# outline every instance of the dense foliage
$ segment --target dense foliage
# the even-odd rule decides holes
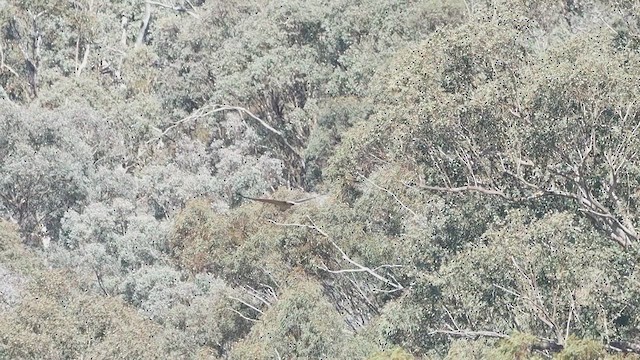
[[[640,358],[640,240],[637,228],[640,218],[640,5],[633,1],[577,0],[547,1],[236,0],[218,1],[0,0],[0,359],[147,358],[304,359],[565,359]],[[274,205],[244,196],[295,201]]]

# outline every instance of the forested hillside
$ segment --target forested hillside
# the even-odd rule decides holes
[[[637,1],[525,0],[0,0],[0,359],[640,359],[640,6]]]

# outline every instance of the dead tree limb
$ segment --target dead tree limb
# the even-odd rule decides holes
[[[284,143],[286,147],[294,153],[297,157],[302,158],[298,151],[293,148],[286,139],[283,133],[270,125],[265,121],[247,109],[239,106],[233,106],[217,104],[211,104],[209,105],[205,105],[184,118],[173,123],[163,130],[156,129],[161,132],[158,136],[146,142],[149,143],[160,140],[163,138],[171,131],[180,125],[203,118],[219,112],[236,111],[241,114],[246,114],[258,123],[263,129],[279,138]]]
[[[472,186],[472,185],[457,187],[441,187],[435,186],[419,185],[418,188],[420,189],[439,192],[459,193],[470,192],[476,192],[481,193],[487,195],[493,195],[498,196],[504,199],[510,201],[514,200],[505,195],[501,190],[486,188],[479,186]],[[409,187],[411,185],[405,184]]]
[[[151,1],[148,0],[147,3],[153,5],[159,6],[164,8],[173,10],[180,13],[181,12],[185,12],[190,15],[194,17],[199,19],[200,17],[199,15],[194,12],[189,10],[183,6],[181,5],[174,5],[162,3],[161,2]],[[192,4],[187,0],[187,2],[192,9],[194,8]]]
[[[250,318],[246,316],[240,312],[230,307],[227,307],[227,309],[233,312],[238,315],[242,318],[249,321],[254,322],[260,321],[257,319]]]
[[[137,48],[143,44],[149,29],[149,26],[152,15],[151,4],[147,0],[145,3],[145,10],[141,26],[138,33],[136,40],[135,47]]]
[[[230,299],[235,300],[248,307],[257,312],[261,314],[263,314],[263,311],[245,301],[239,298],[231,296],[229,296]]]

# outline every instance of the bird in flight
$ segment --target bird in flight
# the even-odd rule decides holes
[[[287,200],[270,199],[264,198],[258,198],[250,197],[238,194],[243,198],[255,201],[271,204],[276,206],[281,211],[285,211],[293,206],[316,198],[316,196],[311,197],[295,201]]]

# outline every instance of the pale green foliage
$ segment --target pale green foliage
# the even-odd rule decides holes
[[[99,153],[103,144],[94,141],[100,138],[102,125],[96,113],[79,108],[72,108],[61,111],[51,111],[32,109],[18,109],[3,101],[0,122],[0,167],[1,171],[0,186],[3,194],[2,211],[13,217],[25,232],[29,233],[42,223],[50,228],[56,228],[59,220],[67,209],[82,202],[88,193],[86,175],[93,160],[92,155]]]
[[[0,222],[0,358],[204,358],[459,359],[616,358],[609,344],[638,344],[640,284],[637,266],[638,187],[640,44],[637,3],[596,0],[470,1],[315,0],[53,1],[0,0],[0,216],[16,223]],[[290,200],[319,196],[282,212],[270,204],[251,202],[240,195]]]
[[[277,303],[266,312],[259,322],[252,329],[247,338],[237,343],[231,354],[231,359],[244,359],[248,358],[263,359],[281,356],[287,358],[343,358],[345,354],[341,354],[341,348],[352,338],[346,332],[346,326],[330,303],[323,296],[319,285],[307,280],[301,279],[292,284],[289,289],[281,294]]]
[[[583,359],[585,360],[602,359],[605,355],[605,351],[601,343],[593,340],[584,339],[584,340],[573,337],[567,338],[567,343],[563,351],[554,358],[560,360]]]
[[[76,358],[82,355],[98,358],[128,357],[145,358],[155,358],[163,352],[164,336],[157,333],[161,328],[150,321],[139,316],[130,308],[117,299],[94,295],[81,290],[75,277],[65,269],[45,269],[39,259],[28,252],[18,244],[14,244],[15,251],[22,251],[22,257],[4,257],[7,253],[6,248],[3,252],[3,259],[12,272],[3,275],[3,283],[17,291],[3,291],[2,300],[8,306],[0,308],[0,358]],[[2,242],[8,244],[10,233],[2,233]]]
[[[530,31],[532,24],[507,12],[504,16],[494,13],[488,18],[478,17],[455,29],[436,33],[414,49],[406,49],[373,84],[380,104],[370,121],[355,126],[335,158],[335,165],[345,171],[353,169],[368,173],[377,158],[389,158],[404,164],[412,172],[411,178],[439,187],[479,186],[509,199],[524,200],[544,195],[555,196],[566,204],[581,207],[581,213],[593,219],[595,227],[610,234],[611,239],[623,245],[635,240],[633,225],[637,220],[632,210],[637,207],[635,193],[637,169],[634,163],[637,138],[636,120],[638,90],[626,84],[640,82],[637,68],[629,65],[639,60],[633,51],[613,51],[610,31],[600,28],[568,37],[554,47],[538,48]],[[620,217],[619,223],[608,223],[611,217]]]
[[[400,348],[396,348],[378,353],[368,358],[368,360],[413,360],[414,358],[413,356]]]
[[[191,279],[184,273],[165,266],[153,266],[130,273],[120,286],[120,290],[126,302],[138,308],[147,317],[164,326],[166,334],[174,339],[167,351],[175,356],[193,356],[197,349],[204,346],[211,348],[219,355],[229,347],[231,342],[236,340],[246,332],[246,321],[229,311],[230,303],[226,296],[231,290],[224,282],[210,275],[199,275]]]
[[[526,359],[537,360],[543,359],[538,355],[531,353],[531,346],[536,340],[535,336],[522,333],[515,333],[507,339],[502,340],[496,344],[496,348],[489,352],[488,356],[495,359],[505,360],[509,359],[524,360]]]
[[[478,243],[470,245],[467,250],[441,270],[447,284],[442,287],[446,303],[456,304],[457,310],[452,310],[451,314],[459,326],[469,326],[473,323],[490,323],[493,330],[509,333],[514,328],[556,339],[560,344],[564,341],[567,322],[571,323],[572,332],[587,336],[594,336],[605,331],[602,321],[616,321],[628,317],[635,318],[622,303],[635,302],[636,284],[627,280],[626,275],[634,268],[630,258],[618,250],[604,247],[601,239],[584,236],[584,226],[565,213],[550,215],[542,219],[533,219],[521,212],[510,214],[503,226],[487,232]]]
[[[471,360],[480,360],[488,358],[487,352],[493,348],[491,346],[493,341],[484,339],[472,340],[461,339],[452,341],[444,360],[454,360],[463,358]]]

